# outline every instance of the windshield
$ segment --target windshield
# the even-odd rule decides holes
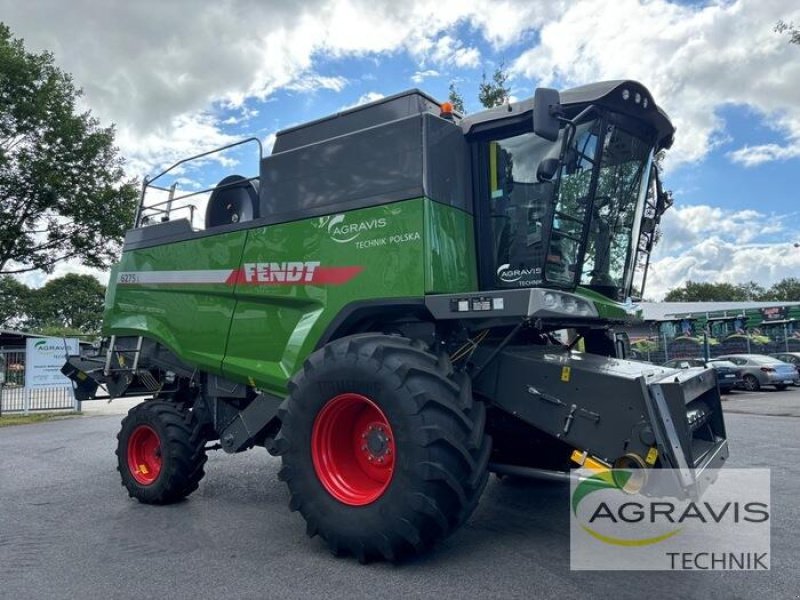
[[[612,298],[623,300],[622,296],[629,287],[632,271],[632,240],[638,240],[643,201],[646,194],[652,154],[650,145],[614,125],[607,125],[599,168],[585,255],[581,275],[581,284],[594,289]]]
[[[563,129],[557,141],[551,142],[528,133],[488,142],[489,209],[493,247],[495,287],[525,287],[539,285],[570,287],[580,284],[594,289],[612,298],[622,300],[630,287],[635,256],[632,241],[638,239],[643,204],[648,188],[652,147],[604,118],[594,118],[578,124],[563,155],[563,163],[557,161],[562,150]]]

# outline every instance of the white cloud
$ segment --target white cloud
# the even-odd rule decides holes
[[[331,76],[323,76],[316,74],[308,74],[300,77],[285,86],[285,89],[302,92],[315,92],[321,89],[330,90],[337,92],[341,92],[349,82],[346,78],[339,76],[329,77]]]
[[[172,118],[168,123],[144,134],[138,133],[130,127],[119,127],[116,141],[125,156],[129,157],[126,167],[129,174],[138,174],[149,173],[154,176],[154,171],[184,158],[238,141],[241,136],[230,135],[223,132],[217,119],[213,114],[204,112],[182,114]],[[208,159],[231,165],[225,159],[225,155],[213,155]]]
[[[386,96],[379,92],[374,91],[370,91],[360,96],[354,103],[342,106],[340,110],[345,110],[359,106],[382,99]]]
[[[688,281],[743,283],[751,280],[767,287],[786,277],[800,277],[800,248],[794,247],[797,214],[770,215],[754,210],[729,210],[704,205],[675,208],[666,213],[662,225],[663,237],[655,249],[648,277],[646,297],[659,301],[670,289],[681,286]]]
[[[791,146],[781,146],[777,144],[768,144],[752,146],[745,146],[735,151],[727,153],[727,156],[734,162],[742,165],[748,167],[756,166],[768,162],[780,160],[785,160],[800,157],[800,144],[796,144]]]
[[[721,2],[708,3],[700,8],[657,0],[646,2],[626,0],[610,3],[600,0],[579,0],[558,18],[545,24],[541,31],[541,44],[522,54],[512,65],[513,72],[547,84],[563,82],[567,85],[580,84],[599,79],[632,78],[644,83],[673,118],[678,130],[675,146],[668,156],[670,164],[689,163],[702,159],[712,148],[726,140],[718,110],[725,105],[746,106],[774,121],[787,139],[800,137],[800,63],[797,59],[797,49],[772,31],[777,19],[800,21],[800,9],[782,0]]]
[[[437,39],[426,39],[420,42],[412,51],[423,61],[429,61],[437,65],[450,68],[454,66],[461,68],[473,68],[478,66],[480,62],[480,53],[476,47],[465,47],[462,41],[455,38],[446,33]]]
[[[417,71],[411,76],[411,79],[414,83],[418,84],[422,83],[425,79],[433,77],[438,77],[441,75],[440,72],[432,69],[427,69],[429,70]]]

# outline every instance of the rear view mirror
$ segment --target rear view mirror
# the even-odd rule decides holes
[[[560,96],[557,90],[549,88],[537,88],[534,97],[533,124],[534,133],[538,136],[550,141],[556,141],[558,137],[560,127],[560,123],[558,118],[561,113]]]
[[[560,161],[555,158],[548,158],[541,161],[537,169],[537,179],[540,183],[552,181],[556,174],[560,166]]]

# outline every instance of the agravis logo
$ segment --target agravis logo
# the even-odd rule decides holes
[[[541,274],[541,268],[537,267],[535,268],[511,269],[510,263],[506,263],[499,267],[496,272],[501,281],[508,283],[511,283],[519,281],[524,277],[539,277]]]
[[[382,229],[386,227],[388,223],[387,219],[382,217],[365,220],[353,223],[346,223],[346,214],[339,214],[330,218],[327,224],[327,230],[332,240],[338,243],[348,243],[356,240],[362,233]]]
[[[38,351],[44,353],[48,353],[59,352],[63,353],[65,349],[63,345],[59,345],[50,343],[46,340],[40,340],[34,343],[34,348]]]
[[[578,506],[582,500],[594,492],[602,490],[616,490],[621,494],[627,495],[624,488],[633,473],[630,471],[616,470],[616,475],[610,471],[605,471],[592,476],[581,481],[572,493],[571,504],[573,515],[578,518]],[[587,524],[580,523],[581,528],[594,538],[606,544],[618,546],[644,546],[659,543],[672,537],[681,531],[680,527],[671,529],[660,535],[634,539],[621,538],[601,533]],[[615,522],[618,522],[608,504],[604,502],[600,502],[592,513],[587,522],[593,525],[596,520],[609,517]]]
[[[687,482],[680,471],[664,468],[653,469],[618,469],[596,472],[581,469],[571,483],[570,506],[570,565],[574,570],[768,570],[770,561],[770,471],[762,469],[706,469]]]

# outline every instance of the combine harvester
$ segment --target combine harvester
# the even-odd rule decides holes
[[[630,299],[634,289],[641,293],[658,222],[669,203],[660,186],[653,154],[671,145],[675,128],[642,84],[615,80],[567,90],[538,89],[534,98],[465,117],[415,89],[278,133],[272,154],[261,159],[259,178],[227,177],[212,191],[202,231],[175,215],[176,197],[148,206],[143,198],[106,294],[103,346],[95,357],[71,357],[64,368],[82,398],[152,394],[123,419],[117,453],[123,486],[140,502],[162,504],[179,501],[197,488],[210,447],[236,454],[259,445],[282,458],[281,478],[290,487],[290,507],[306,518],[308,535],[320,534],[335,553],[391,560],[421,552],[459,528],[475,509],[490,472],[523,476],[567,477],[572,466],[637,469],[640,487],[650,469],[674,468],[679,489],[690,490],[703,470],[720,466],[729,453],[714,371],[667,369],[625,359],[626,342],[613,328],[637,318]],[[146,193],[163,174],[143,184]]]

